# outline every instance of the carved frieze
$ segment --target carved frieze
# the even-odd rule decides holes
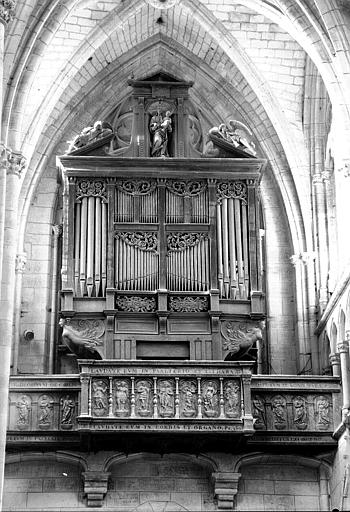
[[[129,195],[136,196],[149,195],[155,190],[157,185],[156,180],[152,179],[131,179],[127,180],[118,180],[116,183],[116,187],[124,193]]]
[[[197,245],[202,241],[208,239],[208,234],[201,232],[197,233],[193,232],[189,233],[183,233],[172,233],[167,236],[167,246],[169,252],[176,251],[183,251],[190,247],[193,247]]]
[[[19,398],[16,404],[17,412],[17,418],[16,425],[19,430],[26,430],[30,428],[31,422],[32,400],[28,395],[23,395],[19,397]]]
[[[158,238],[156,232],[125,232],[115,231],[115,238],[123,240],[127,244],[139,248],[140,250],[153,252],[157,254],[158,248]]]
[[[175,410],[174,411],[175,389],[175,381],[168,379],[159,379],[157,384],[158,388],[158,414],[162,417],[170,417],[174,416]]]
[[[172,193],[178,196],[183,197],[194,197],[198,195],[204,191],[207,187],[207,183],[202,180],[172,180],[168,179],[165,183],[168,190]]]
[[[197,393],[197,382],[193,380],[180,380],[179,388],[180,390],[180,414],[182,417],[189,418],[193,417],[197,415],[198,406]]]
[[[42,395],[38,401],[38,425],[40,429],[47,429],[52,426],[53,420],[53,407],[54,401],[52,396],[46,395]]]
[[[219,385],[218,381],[214,380],[206,380],[208,379],[202,381],[202,398],[203,412],[204,416],[209,417],[217,417],[219,414]]]
[[[153,297],[147,297],[139,296],[130,295],[126,296],[118,296],[116,299],[116,305],[121,311],[132,312],[154,312],[156,309],[156,299]]]
[[[206,297],[202,297],[180,296],[169,297],[169,310],[173,312],[200,312],[208,310],[208,301]]]
[[[128,416],[130,412],[130,385],[128,380],[122,379],[117,379],[114,381],[115,397],[115,407],[114,411],[116,416],[120,417],[124,416]]]
[[[77,182],[76,187],[76,202],[81,202],[81,199],[85,197],[94,197],[101,198],[105,202],[107,201],[107,197],[106,182],[103,180],[94,180],[82,179]]]
[[[136,414],[140,416],[151,416],[153,413],[152,407],[153,405],[153,384],[151,380],[147,379],[136,380],[135,391],[136,394],[135,401]]]
[[[230,380],[225,382],[224,387],[224,408],[226,417],[231,417],[236,418],[240,417],[241,411],[241,401],[240,386],[238,381],[232,381]]]
[[[305,430],[308,426],[308,411],[306,401],[302,396],[298,396],[293,399],[293,422],[296,428],[300,430]]]
[[[61,429],[65,430],[69,430],[73,428],[74,419],[75,415],[75,402],[74,398],[70,395],[66,395],[60,399],[60,425]]]
[[[280,430],[286,429],[287,425],[287,417],[286,400],[282,395],[277,395],[272,398],[271,405],[273,425],[275,429]]]
[[[219,204],[223,198],[230,199],[238,199],[242,201],[246,206],[247,202],[247,188],[246,184],[240,181],[222,181],[217,184],[216,193]]]
[[[101,379],[94,379],[92,382],[91,405],[92,413],[95,416],[105,416],[108,411],[108,395],[107,393],[109,388],[108,384],[105,380]]]
[[[262,429],[266,429],[266,411],[265,402],[264,398],[259,395],[253,395],[252,398],[252,406],[253,412],[252,410],[254,421],[254,425],[255,429],[259,430]]]

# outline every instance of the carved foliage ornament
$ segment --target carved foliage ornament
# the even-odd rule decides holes
[[[167,236],[167,246],[169,251],[181,251],[185,250],[190,247],[194,247],[202,241],[208,239],[208,233],[172,233]]]
[[[147,195],[152,193],[156,188],[156,180],[121,180],[116,182],[116,187],[124,193],[129,195],[136,196]]]
[[[206,189],[207,185],[205,181],[194,180],[190,181],[170,180],[166,180],[166,186],[169,191],[178,196],[185,197],[193,197],[198,195]]]
[[[116,298],[116,304],[120,310],[128,312],[151,312],[155,311],[156,307],[156,299],[153,297],[129,296],[121,296]]]
[[[131,246],[135,246],[144,251],[148,251],[157,253],[158,243],[157,234],[153,232],[120,232],[116,231],[115,234],[115,238],[123,240],[127,244]]]
[[[107,194],[105,182],[101,180],[81,180],[77,183],[76,194],[76,202],[80,202],[83,197],[100,197],[105,203],[107,200]]]
[[[1,0],[0,3],[0,21],[2,21],[6,23],[10,22],[13,18],[15,13],[16,1],[14,0]]]
[[[170,297],[169,305],[170,311],[179,312],[197,312],[206,311],[208,308],[208,302],[206,297],[189,297]]]
[[[177,4],[179,0],[146,0],[148,4],[149,4],[153,7],[160,9],[168,9],[172,7],[176,4]]]
[[[246,206],[247,202],[247,188],[244,182],[238,181],[224,181],[226,182],[221,182],[217,184],[217,197],[219,204],[223,198],[232,199],[238,199],[242,201]]]

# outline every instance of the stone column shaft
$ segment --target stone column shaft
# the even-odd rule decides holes
[[[0,360],[0,494],[2,497],[4,472],[8,407],[8,391],[10,371],[11,354],[13,331],[14,300],[15,298],[15,272],[17,245],[17,227],[18,201],[20,186],[20,177],[25,165],[25,160],[21,154],[9,151],[6,186],[5,226],[4,233],[3,256],[0,307],[0,351],[1,355]]]
[[[26,260],[26,253],[16,254],[16,275],[15,292],[14,315],[13,343],[12,358],[12,374],[17,376],[18,372],[18,358],[20,338],[20,330],[21,307],[22,285],[22,280],[23,274],[25,270]]]
[[[338,351],[340,355],[340,361],[342,381],[343,403],[342,409],[343,411],[343,417],[347,415],[349,411],[350,407],[350,377],[348,369],[349,369],[349,340],[347,339],[342,342],[337,344]],[[347,335],[348,339],[350,334],[348,330]]]

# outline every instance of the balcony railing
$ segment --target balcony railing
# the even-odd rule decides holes
[[[249,443],[259,443],[304,442],[317,444],[332,443],[332,434],[340,422],[341,403],[339,379],[328,377],[267,375],[263,376],[251,375],[251,364],[243,362],[227,363],[223,362],[157,361],[127,361],[104,360],[100,361],[80,361],[80,375],[12,376],[10,384],[8,442],[59,443],[63,441],[79,441],[79,433],[127,432],[220,433],[249,436]]]

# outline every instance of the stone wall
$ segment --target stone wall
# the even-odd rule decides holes
[[[316,469],[290,463],[286,464],[282,462],[279,464],[256,464],[242,467],[237,497],[237,510],[242,511],[247,511],[251,510],[260,511],[293,511],[308,510],[316,511],[320,510],[319,499],[320,490],[319,483],[318,470]]]

